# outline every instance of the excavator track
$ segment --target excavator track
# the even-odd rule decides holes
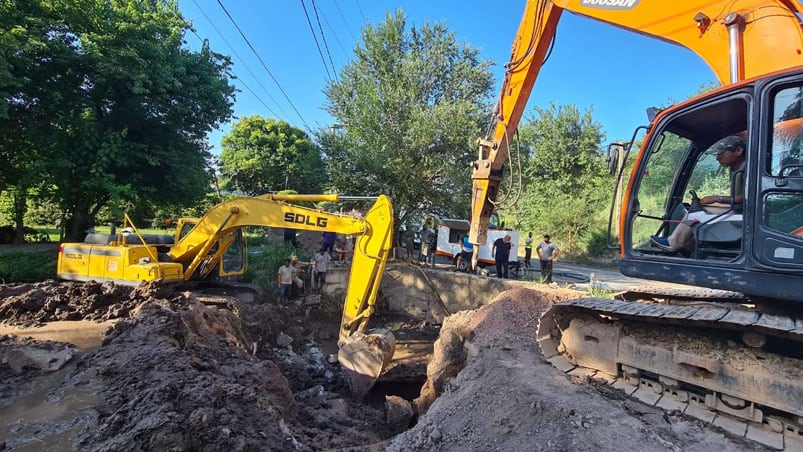
[[[740,296],[723,293],[692,291],[668,294],[647,289],[629,294],[624,298],[640,298],[649,302],[588,298],[577,299],[553,305],[540,319],[537,335],[540,348],[548,361],[565,373],[608,383],[644,403],[670,411],[678,411],[722,428],[737,436],[744,437],[779,450],[803,450],[803,320],[783,315],[756,312],[743,304],[724,301],[741,301]],[[668,297],[681,304],[659,304],[652,300]]]

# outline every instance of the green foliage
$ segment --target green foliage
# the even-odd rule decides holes
[[[612,290],[596,284],[593,284],[589,286],[588,290],[591,296],[597,298],[613,299],[614,291]]]
[[[537,236],[548,232],[566,253],[586,252],[592,247],[595,253],[601,252],[598,236],[602,230],[607,231],[608,211],[615,181],[607,172],[604,157],[600,151],[602,138],[601,125],[593,120],[590,110],[582,113],[573,105],[557,107],[554,103],[547,108],[536,108],[536,116],[526,119],[519,128],[522,146],[526,151],[526,162],[524,166],[525,186],[522,196],[517,205],[508,212],[502,212],[518,229],[536,231]]]
[[[301,262],[309,261],[311,257],[303,250],[298,249],[282,244],[268,243],[258,247],[250,247],[251,241],[249,240],[248,268],[243,278],[245,282],[256,284],[265,290],[269,293],[276,293],[278,288],[277,277],[279,267],[284,265],[285,260],[295,254]]]
[[[607,229],[594,228],[588,231],[588,233],[584,236],[582,241],[586,244],[586,250],[588,255],[592,257],[603,257],[611,255],[611,251],[608,247],[608,234]]]
[[[52,197],[67,214],[67,234],[76,239],[94,220],[95,215],[108,203],[162,203],[187,205],[203,196],[208,189],[206,133],[230,117],[234,89],[229,84],[229,60],[211,51],[206,44],[198,53],[183,49],[183,36],[190,25],[182,18],[174,1],[54,2],[43,0],[0,1],[0,81],[0,93],[5,102],[0,110],[14,120],[0,131],[0,164],[4,169],[0,187],[11,184],[24,191],[44,181],[54,181]]]
[[[253,195],[282,190],[291,187],[299,193],[318,193],[322,191],[325,180],[325,168],[319,150],[303,130],[293,127],[284,121],[252,116],[242,119],[233,125],[231,130],[223,139],[221,156],[221,174],[225,188]]]
[[[57,254],[51,251],[46,253],[24,252],[0,253],[0,282],[5,284],[38,282],[53,278],[56,273]]]
[[[420,218],[425,213],[461,217],[468,213],[471,180],[469,166],[474,157],[475,143],[488,119],[486,114],[492,86],[490,62],[479,60],[479,51],[467,45],[461,45],[444,24],[424,24],[419,28],[407,26],[404,13],[387,14],[384,22],[366,27],[362,33],[363,43],[355,49],[356,58],[342,69],[340,78],[329,83],[325,90],[328,101],[326,108],[343,129],[322,130],[317,138],[323,149],[333,186],[339,193],[358,194],[388,194],[394,202],[397,224],[407,223],[409,218]]]

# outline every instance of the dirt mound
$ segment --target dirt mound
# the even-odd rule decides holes
[[[3,321],[28,324],[83,315],[92,318],[124,317],[108,330],[101,348],[71,361],[65,368],[49,374],[36,366],[8,359],[26,346],[46,349],[45,363],[61,350],[75,350],[66,344],[39,342],[7,335],[0,340],[1,367],[0,391],[9,413],[0,413],[0,437],[6,437],[0,448],[8,450],[34,445],[70,444],[77,450],[319,450],[334,447],[352,447],[381,442],[394,434],[386,427],[381,409],[351,401],[338,364],[323,352],[316,339],[332,337],[329,330],[319,334],[314,323],[306,319],[310,308],[302,300],[286,305],[232,302],[229,309],[221,309],[223,296],[214,295],[216,307],[204,306],[195,294],[149,285],[135,289],[99,284],[78,285],[51,283],[1,288]],[[81,402],[70,403],[81,409],[53,419],[39,418],[27,423],[17,419],[4,426],[5,415],[12,419],[17,411],[14,400],[27,399],[42,387],[41,378],[53,378],[40,411],[63,410],[64,395],[81,393]]]
[[[578,295],[568,291],[538,291],[523,289],[501,293],[491,304],[475,311],[456,313],[445,320],[428,369],[428,381],[416,403],[420,412],[426,412],[413,428],[395,437],[386,451],[545,450],[611,452],[625,450],[677,451],[721,451],[768,450],[761,446],[728,436],[716,428],[680,414],[670,414],[627,398],[607,385],[571,379],[545,361],[538,348],[535,335],[539,316],[551,303]]]
[[[579,296],[573,291],[517,289],[500,294],[492,303],[474,311],[463,311],[446,318],[427,369],[427,381],[413,407],[420,416],[412,429],[403,432],[410,418],[409,406],[397,397],[390,399],[391,423],[387,423],[382,403],[352,401],[335,356],[341,301],[311,296],[283,304],[265,303],[251,293],[247,298],[230,291],[183,291],[147,284],[136,289],[106,284],[48,283],[0,287],[0,322],[34,325],[58,319],[116,319],[99,349],[89,352],[75,349],[72,345],[0,335],[0,450],[192,450],[196,451],[317,450],[463,451],[468,450],[560,450],[610,452],[623,450],[720,451],[766,450],[730,436],[701,422],[626,399],[608,386],[569,378],[544,360],[534,339],[538,318],[551,303]]]
[[[11,325],[33,326],[48,322],[70,320],[80,320],[103,321],[130,317],[135,308],[145,302],[154,299],[161,299],[171,296],[175,289],[155,283],[144,284],[136,288],[118,285],[111,282],[100,283],[93,281],[82,283],[59,282],[51,280],[39,283],[12,285],[0,285],[0,323]]]

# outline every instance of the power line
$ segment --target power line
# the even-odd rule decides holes
[[[248,72],[256,81],[281,112],[281,116],[274,111],[246,85],[242,78],[237,77],[241,84],[256,97],[267,109],[271,114],[278,118],[287,118],[288,116],[279,103],[270,93],[266,87],[262,83],[259,77],[256,76],[246,62],[246,60],[239,55],[234,47],[232,46],[199,4],[196,0],[193,0],[193,2],[213,28],[236,57],[237,57]],[[193,31],[194,34],[198,35]]]
[[[301,120],[307,130],[311,131],[312,130],[304,119],[287,94],[281,85],[271,72],[261,57],[257,52],[242,30],[223,4],[221,0],[217,0],[217,2],[238,31],[251,50],[260,62],[262,66],[277,86],[282,94]]]
[[[322,27],[316,3],[316,0],[311,0],[316,19],[317,24],[321,34],[321,38],[324,44],[324,46],[335,76],[337,75],[337,70],[334,63],[332,59],[331,53]]]
[[[329,29],[331,32],[332,36],[334,36],[335,41],[340,48],[346,60],[349,58],[349,54],[339,39],[335,30],[328,20],[327,20],[326,16],[323,16],[324,21],[327,25]]]
[[[367,20],[360,6],[359,0],[355,0],[356,5],[362,17],[363,21],[363,23],[367,22]]]
[[[332,80],[330,72],[325,60],[314,29],[307,10],[305,4],[304,0],[300,0],[306,18],[315,43],[317,49],[327,74],[327,79]]]
[[[352,32],[351,27],[341,9],[337,0],[334,0],[334,3],[342,19],[346,26],[346,28],[351,36],[353,42],[357,42],[356,38]]]
[[[242,78],[236,77],[236,73],[235,76],[239,81],[240,84],[247,90],[272,114],[277,118],[282,118],[271,109],[262,99],[262,98],[258,95],[246,84]],[[203,43],[207,41],[193,30],[191,30],[194,35]]]

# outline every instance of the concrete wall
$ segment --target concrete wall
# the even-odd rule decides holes
[[[380,287],[377,309],[403,313],[417,319],[439,324],[450,313],[478,308],[492,301],[499,293],[513,288],[524,287],[538,288],[539,284],[531,282],[501,279],[422,267],[403,263],[388,263]],[[325,292],[331,294],[338,290],[346,290],[350,268],[339,267],[328,271]]]

